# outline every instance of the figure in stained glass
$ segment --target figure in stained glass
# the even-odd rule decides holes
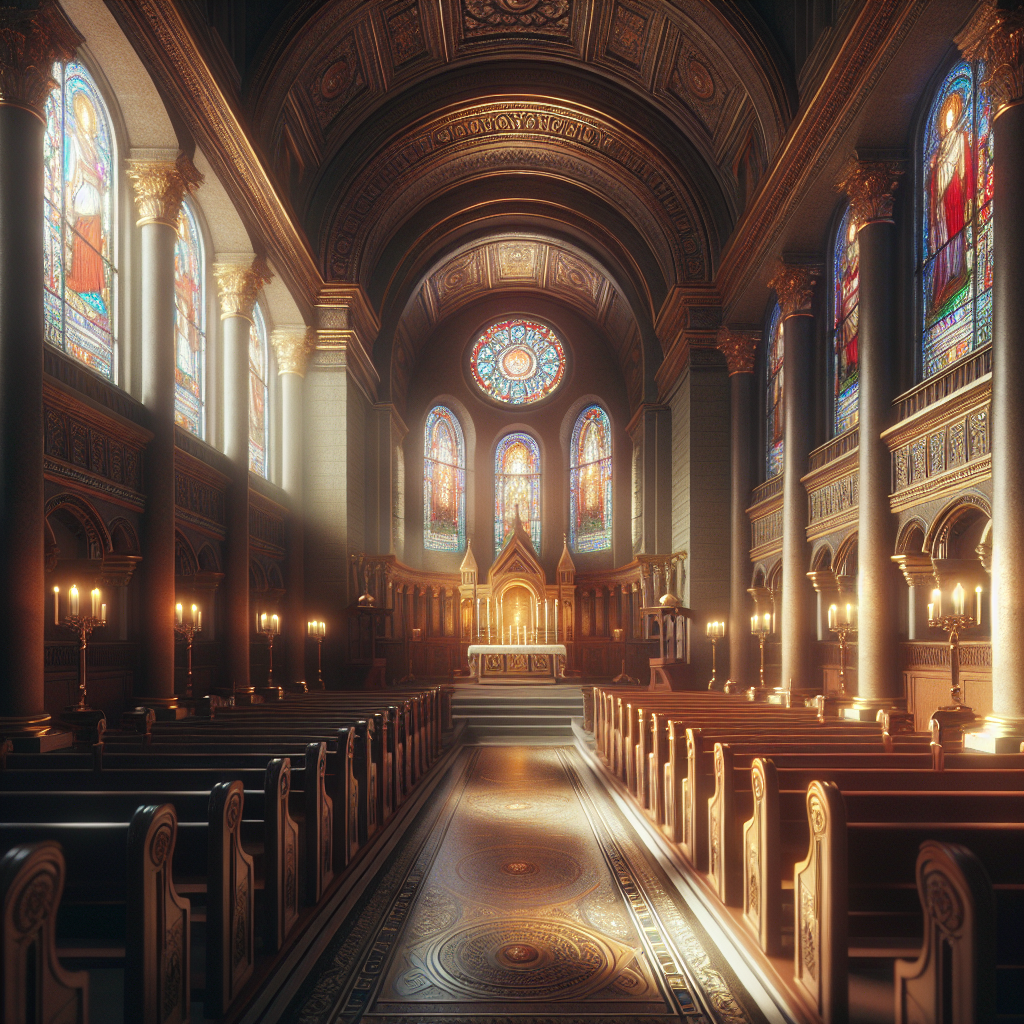
[[[848,206],[837,231],[833,269],[834,291],[833,343],[834,427],[837,435],[853,427],[858,421],[859,373],[858,342],[859,280],[859,247],[856,222]]]
[[[571,440],[570,479],[570,544],[575,552],[607,551],[612,546],[612,455],[610,422],[606,413],[599,406],[593,405],[584,409],[577,418]]]
[[[202,438],[204,434],[205,315],[205,263],[202,239],[195,214],[189,202],[184,201],[179,212],[177,237],[175,244],[175,335],[176,357],[175,392],[175,420],[178,425]]]
[[[268,476],[269,419],[267,414],[268,396],[268,373],[269,359],[267,329],[262,311],[258,302],[253,307],[253,322],[250,329],[249,356],[250,372],[249,429],[249,442],[250,470],[264,477]]]
[[[922,238],[923,265],[921,271],[923,295],[923,374],[927,377],[991,340],[992,139],[990,128],[990,101],[987,91],[980,87],[981,67],[963,60],[952,68],[934,98],[926,125],[923,158],[924,184]]]
[[[462,429],[456,416],[445,406],[439,405],[431,408],[426,420],[424,432],[425,455],[424,462],[424,548],[428,550],[459,552],[465,545],[465,449]]]
[[[565,375],[565,355],[561,341],[550,327],[536,322],[515,318],[506,318],[491,325],[479,335],[470,352],[470,371],[473,382],[482,393],[498,403],[515,406],[531,404],[547,397],[559,387]]]
[[[503,437],[497,445],[495,457],[496,486],[495,493],[495,544],[499,549],[513,526],[517,505],[520,518],[530,535],[535,551],[540,552],[541,534],[540,452],[536,439],[523,432],[514,432]]]
[[[46,340],[108,377],[113,375],[112,299],[113,295],[114,146],[109,114],[88,71],[80,63],[55,64],[52,72],[57,84],[46,103],[46,131],[44,137],[44,299]]]
[[[767,420],[767,460],[766,475],[769,479],[781,472],[783,467],[785,426],[784,419],[784,329],[780,306],[776,304],[771,317],[767,338],[767,391],[766,398]]]

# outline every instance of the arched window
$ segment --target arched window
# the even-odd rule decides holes
[[[44,137],[44,286],[45,340],[104,375],[114,377],[113,315],[116,275],[114,263],[115,185],[116,154],[110,116],[93,80],[82,64],[55,64],[52,73],[57,85],[46,101],[46,131]]]
[[[206,270],[204,246],[196,215],[188,200],[182,203],[178,219],[178,232],[175,247],[175,335],[176,357],[175,392],[175,422],[201,439],[205,436],[206,292]]]
[[[451,410],[442,405],[436,405],[427,415],[424,432],[425,455],[424,462],[424,548],[428,550],[457,552],[465,546],[465,445],[461,425]]]
[[[268,386],[269,366],[268,335],[262,310],[258,302],[253,306],[253,323],[250,330],[249,353],[250,385],[249,418],[249,458],[250,470],[264,477],[268,476],[269,426],[269,390]]]
[[[852,208],[848,205],[836,234],[833,268],[833,363],[834,431],[837,436],[858,423],[859,382],[858,339],[859,275],[859,246],[856,222],[852,215]]]
[[[767,384],[766,393],[767,428],[766,477],[771,478],[782,471],[784,451],[784,378],[783,368],[784,346],[783,321],[781,315],[781,307],[776,303],[768,327],[766,353]]]
[[[926,378],[992,340],[992,221],[993,139],[990,129],[991,111],[990,96],[980,88],[981,67],[962,60],[950,70],[933,100],[925,128],[923,151],[922,257],[921,274],[923,316],[922,373]]]
[[[530,534],[534,548],[539,554],[541,542],[540,450],[535,438],[523,432],[515,432],[507,435],[498,442],[495,455],[495,545],[500,548],[507,534],[513,527],[516,506],[518,505],[520,518]]]
[[[599,406],[591,405],[584,409],[577,418],[571,438],[570,467],[570,542],[574,551],[585,552],[608,550],[612,545],[612,449],[609,417]]]

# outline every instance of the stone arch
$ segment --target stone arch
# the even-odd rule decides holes
[[[901,526],[896,541],[895,554],[917,554],[922,553],[927,531],[927,525],[924,520],[918,517],[913,517]]]
[[[837,549],[832,563],[832,567],[836,574],[845,576],[856,575],[857,569],[858,541],[858,531],[854,529],[844,537]]]
[[[175,531],[175,577],[192,577],[198,572],[198,560],[193,546],[180,531]]]
[[[933,558],[963,557],[959,552],[955,555],[951,552],[951,548],[966,529],[984,519],[991,520],[991,506],[989,500],[982,494],[975,492],[967,492],[956,497],[947,503],[934,518],[925,536],[922,549],[924,553],[931,554]]]
[[[121,516],[111,521],[109,528],[111,539],[111,551],[116,554],[124,554],[137,555],[141,554],[141,546],[135,527],[127,520]]]
[[[113,551],[110,534],[99,513],[90,502],[77,495],[62,493],[51,498],[45,503],[44,514],[47,519],[55,512],[63,511],[71,515],[81,526],[85,532],[90,558],[101,559],[105,553]]]

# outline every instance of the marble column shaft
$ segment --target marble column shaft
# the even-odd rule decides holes
[[[781,689],[813,691],[818,687],[812,660],[815,598],[812,585],[807,578],[810,550],[806,535],[808,500],[801,478],[807,471],[808,457],[812,447],[814,343],[814,320],[810,310],[814,276],[808,267],[782,263],[772,283],[782,307],[784,338],[784,395],[785,415],[781,629]]]
[[[755,407],[754,372],[759,332],[735,331],[723,327],[718,334],[718,347],[725,354],[728,367],[730,391],[730,449],[731,471],[730,510],[730,606],[728,628],[728,681],[755,686],[753,655],[749,626],[750,602],[748,591],[751,576],[750,551],[751,532],[747,510],[754,481],[754,453],[750,440],[753,435],[753,411]]]
[[[52,85],[48,70],[54,60],[69,59],[80,39],[56,12],[16,12],[9,7],[0,12],[0,27],[23,45],[7,47],[0,57],[0,351],[0,529],[0,615],[4,624],[0,634],[0,724],[5,735],[42,733],[48,726],[44,695],[44,638],[43,341],[43,230],[41,199],[43,168],[44,103]]]

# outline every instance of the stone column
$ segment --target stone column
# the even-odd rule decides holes
[[[241,261],[219,261],[213,266],[220,297],[223,341],[224,419],[225,452],[233,465],[227,505],[225,576],[225,598],[226,620],[223,632],[227,651],[228,688],[243,699],[254,693],[249,674],[251,638],[255,627],[250,615],[249,548],[249,342],[253,308],[260,288],[271,279],[265,261],[258,257]]]
[[[184,717],[186,711],[177,705],[174,688],[175,522],[175,316],[174,253],[180,208],[184,196],[200,184],[202,177],[184,153],[174,161],[128,160],[126,172],[133,185],[141,238],[141,324],[142,354],[141,399],[149,415],[153,437],[145,451],[146,506],[142,534],[142,601],[143,669],[132,694],[136,700],[154,708],[158,716]]]
[[[749,555],[751,538],[749,519],[746,512],[754,480],[753,411],[756,406],[754,387],[754,367],[760,332],[735,330],[723,326],[719,331],[717,342],[727,361],[730,390],[730,602],[728,626],[728,677],[726,693],[756,685],[750,629],[750,604],[747,591],[750,582],[751,568]]]
[[[781,627],[781,700],[788,701],[787,691],[815,692],[818,688],[811,656],[811,644],[814,633],[814,592],[807,575],[810,550],[806,535],[808,500],[801,478],[806,473],[812,440],[814,385],[813,378],[814,323],[811,305],[815,274],[812,268],[796,264],[779,262],[771,285],[779,299],[784,327],[784,390],[785,415]]]
[[[46,99],[54,84],[48,72],[55,60],[71,60],[81,39],[54,4],[37,11],[0,8],[0,251],[4,255],[0,279],[0,481],[0,611],[4,627],[0,633],[0,735],[14,739],[17,749],[43,750],[70,744],[70,733],[51,731],[44,699],[44,644],[43,349],[43,223],[42,219],[43,143]]]
[[[276,354],[280,384],[282,423],[282,487],[290,498],[291,514],[288,533],[288,557],[285,582],[286,592],[283,620],[286,683],[292,685],[305,679],[306,631],[306,611],[304,585],[304,524],[303,515],[304,444],[303,383],[309,356],[315,347],[315,329],[301,327],[276,329],[271,333],[270,342]]]
[[[995,150],[993,268],[993,365],[991,415],[992,489],[992,644],[993,712],[983,731],[965,736],[965,746],[980,750],[1017,750],[1024,735],[1024,567],[1024,467],[1020,448],[1024,430],[1024,394],[1020,391],[1024,372],[1024,348],[1020,340],[1020,326],[1024,319],[1024,290],[1019,286],[1024,263],[1024,9],[1001,10],[990,0],[982,5],[957,42],[967,59],[984,60],[994,113],[992,123]]]
[[[858,234],[859,256],[859,396],[858,405],[859,439],[857,696],[854,714],[873,720],[879,707],[891,707],[904,701],[898,664],[896,599],[891,558],[895,545],[896,521],[890,509],[891,456],[881,433],[891,424],[893,389],[892,355],[895,339],[894,298],[896,229],[892,216],[894,193],[904,170],[899,162],[851,160],[844,172],[840,186],[848,195]]]

